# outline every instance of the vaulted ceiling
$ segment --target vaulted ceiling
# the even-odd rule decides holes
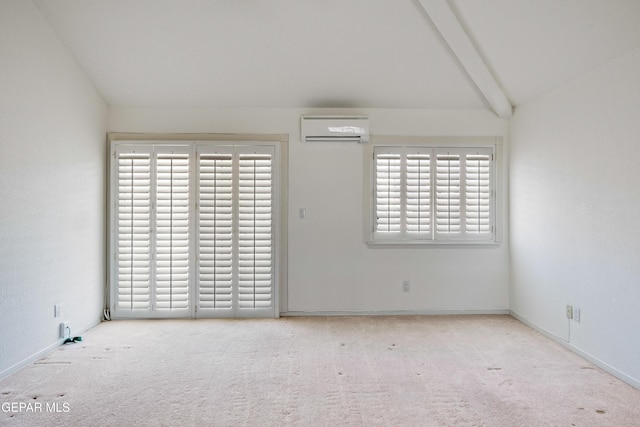
[[[640,0],[238,0],[33,0],[111,106],[316,107],[424,108],[488,108],[505,117],[493,103],[477,67],[483,67],[507,105],[517,105],[574,78],[640,45]],[[474,51],[470,54],[454,47],[462,39]],[[465,63],[475,55],[481,60],[474,70]],[[438,10],[441,6],[455,19],[453,24]]]

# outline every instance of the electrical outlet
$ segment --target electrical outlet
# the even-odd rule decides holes
[[[60,317],[61,313],[61,308],[60,304],[55,304],[54,307],[54,317]]]
[[[581,312],[580,308],[574,308],[573,313],[573,319],[574,321],[579,323],[580,322]]]
[[[60,338],[65,338],[70,337],[71,333],[70,328],[68,320],[67,322],[64,322],[60,323]]]
[[[410,292],[410,281],[406,280],[404,282],[403,280],[402,286],[403,292],[407,293]]]
[[[569,319],[573,319],[573,306],[569,305],[566,305],[566,317]]]

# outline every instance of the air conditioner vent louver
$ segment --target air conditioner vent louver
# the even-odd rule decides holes
[[[353,142],[364,143],[368,142],[369,136],[369,122],[367,117],[363,116],[301,116],[301,138],[302,142]]]

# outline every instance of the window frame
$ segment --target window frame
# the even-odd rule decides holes
[[[481,136],[459,137],[372,135],[369,144],[365,145],[363,152],[364,213],[363,230],[364,241],[367,246],[373,248],[453,246],[465,247],[476,246],[495,246],[502,243],[503,234],[502,227],[503,194],[502,189],[502,163],[503,139],[499,136]],[[440,151],[450,149],[454,152],[471,148],[491,149],[493,156],[491,167],[491,232],[489,238],[479,238],[475,237],[459,238],[437,235],[434,221],[436,212],[434,203],[436,183],[434,177],[435,164],[433,157]],[[375,193],[376,179],[375,152],[389,146],[395,152],[410,153],[422,149],[432,152],[430,186],[431,199],[430,210],[431,220],[429,238],[415,237],[406,232],[405,219],[401,220],[402,228],[400,232],[385,236],[376,231],[376,197]],[[401,184],[404,194],[406,185],[405,175],[406,161],[402,160],[401,165],[403,172]],[[406,200],[403,193],[403,204]],[[406,209],[401,204],[401,210]]]

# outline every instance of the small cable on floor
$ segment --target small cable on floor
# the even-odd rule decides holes
[[[64,340],[63,345],[65,344],[72,343],[76,343],[82,341],[82,337],[80,336],[71,337],[71,330],[69,326],[66,326],[65,331],[65,333],[68,333],[68,337]]]

